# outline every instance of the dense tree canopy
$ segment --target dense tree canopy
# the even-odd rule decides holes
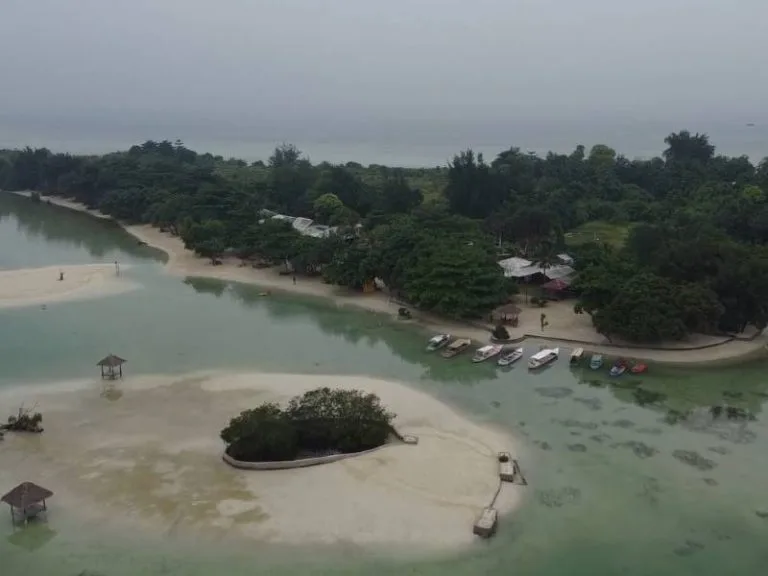
[[[370,449],[383,445],[393,431],[391,423],[395,416],[380,405],[380,400],[376,395],[363,393],[357,390],[330,389],[326,387],[313,390],[292,399],[284,410],[274,403],[266,403],[254,409],[245,411],[231,420],[229,424],[220,434],[227,447],[227,453],[234,458],[245,461],[281,461],[299,458],[339,453],[352,453]]]
[[[754,165],[748,158],[719,156],[706,135],[684,131],[668,135],[660,157],[631,160],[607,145],[577,146],[572,153],[540,156],[511,147],[489,162],[469,149],[460,153],[446,167],[407,169],[352,163],[314,165],[290,144],[279,147],[267,162],[248,163],[188,150],[180,141],[146,142],[125,152],[96,156],[76,156],[29,148],[0,151],[0,188],[33,190],[74,199],[126,221],[150,223],[180,235],[188,247],[214,261],[229,251],[243,259],[290,264],[298,274],[322,274],[328,282],[361,289],[378,277],[401,298],[427,310],[458,317],[480,316],[514,292],[496,263],[502,256],[519,255],[548,266],[565,250],[576,257],[578,310],[590,315],[597,329],[608,336],[649,342],[684,337],[691,332],[740,331],[750,323],[762,329],[768,321],[768,158]],[[626,238],[609,246],[603,238],[572,244],[573,231],[597,222],[626,230]],[[310,235],[288,221],[271,218],[276,213],[305,218],[333,228]]]

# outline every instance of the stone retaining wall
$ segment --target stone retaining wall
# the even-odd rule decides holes
[[[286,461],[258,462],[249,462],[236,460],[230,456],[225,452],[222,457],[226,463],[235,468],[247,470],[281,470],[301,468],[336,462],[345,459],[370,454],[393,444],[388,443],[381,446],[368,450],[352,453],[336,454],[325,456]]]

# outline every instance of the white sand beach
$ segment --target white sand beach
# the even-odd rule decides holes
[[[23,402],[44,413],[45,432],[38,437],[8,434],[0,447],[0,485],[7,486],[32,478],[56,492],[55,508],[74,515],[87,515],[86,522],[132,526],[177,535],[200,535],[274,543],[330,544],[335,543],[382,544],[428,551],[448,551],[475,541],[471,527],[498,486],[497,451],[517,452],[514,439],[502,432],[473,423],[436,399],[399,383],[363,377],[210,372],[181,375],[128,377],[107,394],[98,380],[13,388],[0,393],[0,406],[12,411]],[[330,464],[303,469],[267,472],[234,470],[221,460],[223,446],[218,434],[232,416],[266,401],[282,401],[318,386],[356,388],[376,393],[397,416],[395,423],[401,432],[419,436],[418,445],[390,445],[373,453]],[[502,514],[513,511],[525,488],[506,484],[496,505]]]
[[[94,298],[118,294],[138,288],[138,284],[121,276],[117,276],[114,264],[91,264],[85,265],[50,266],[46,267],[9,270],[0,270],[0,309],[41,305],[48,305],[61,302]]]
[[[767,352],[768,335],[762,334],[751,340],[732,340],[722,337],[694,335],[687,341],[671,343],[663,349],[609,345],[604,337],[595,331],[587,314],[574,314],[572,301],[552,302],[543,309],[520,302],[519,326],[509,331],[513,338],[528,337],[527,343],[538,345],[537,337],[547,338],[540,343],[546,344],[559,341],[562,347],[584,347],[591,352],[649,361],[683,365],[690,364],[738,362],[746,358],[765,356]],[[125,225],[124,229],[139,240],[168,254],[166,271],[172,275],[205,277],[253,284],[269,289],[326,298],[340,306],[353,306],[375,312],[396,315],[400,304],[389,300],[383,293],[363,294],[327,284],[318,279],[299,278],[295,285],[290,276],[281,276],[276,269],[258,269],[240,265],[238,259],[225,259],[222,265],[214,266],[206,259],[201,258],[185,248],[181,239],[148,225]],[[414,311],[414,322],[434,332],[447,332],[457,336],[468,337],[479,343],[489,342],[489,331],[469,324],[453,322],[430,314]],[[54,197],[45,197],[51,204],[101,217],[108,217],[73,201]],[[544,311],[548,324],[545,330],[541,330],[540,315]],[[26,192],[16,192],[21,195],[28,196]]]

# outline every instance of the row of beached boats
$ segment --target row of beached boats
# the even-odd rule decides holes
[[[471,360],[476,363],[483,362],[492,358],[498,357],[497,362],[498,366],[509,366],[520,360],[524,355],[524,348],[520,347],[512,348],[507,348],[499,344],[488,344],[477,349]],[[444,350],[440,354],[445,358],[452,358],[469,349],[472,345],[472,340],[465,338],[452,339],[451,334],[439,334],[430,339],[427,346],[428,351]],[[529,369],[536,369],[544,366],[556,360],[559,356],[559,348],[543,349],[532,355],[529,359],[528,365]]]
[[[483,362],[492,358],[498,357],[497,362],[498,366],[510,366],[520,360],[524,355],[524,348],[520,347],[512,348],[506,348],[500,344],[488,344],[477,349],[471,360],[476,363]],[[428,351],[442,350],[441,355],[445,358],[452,358],[468,350],[472,345],[471,339],[465,338],[454,338],[449,334],[438,334],[430,339],[427,346]],[[529,357],[528,368],[534,370],[547,365],[558,359],[560,352],[560,348],[543,348]],[[637,374],[647,371],[647,365],[642,363],[631,363],[620,357],[612,366],[609,372],[611,376],[618,377],[628,371]],[[599,370],[604,365],[604,357],[600,354],[593,354],[590,358],[589,365],[592,370]],[[570,354],[570,362],[572,365],[581,363],[585,353],[583,348],[575,348]]]
[[[631,363],[621,357],[610,367],[609,374],[614,377],[618,377],[628,371],[634,374],[638,374],[646,372],[648,368],[646,364],[638,362]],[[602,368],[604,364],[604,358],[602,354],[594,354],[590,357],[589,366],[591,370],[598,370]],[[571,364],[576,364],[580,363],[584,355],[584,348],[576,348],[571,355]]]

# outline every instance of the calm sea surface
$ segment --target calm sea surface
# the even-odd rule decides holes
[[[373,314],[335,309],[321,301],[287,296],[259,299],[257,288],[209,280],[172,278],[161,274],[162,256],[141,246],[114,225],[0,193],[0,268],[119,261],[133,266],[126,273],[143,285],[142,289],[123,295],[84,302],[0,311],[0,387],[93,376],[96,361],[111,351],[127,358],[130,373],[175,373],[216,368],[297,373],[358,374],[401,380],[456,407],[474,419],[501,424],[522,440],[522,464],[530,482],[522,510],[501,522],[497,536],[460,555],[419,561],[342,549],[273,550],[258,553],[223,542],[189,542],[171,537],[158,540],[53,515],[48,528],[12,533],[10,522],[0,515],[0,575],[5,576],[73,576],[85,570],[105,575],[388,574],[508,574],[544,576],[657,575],[763,575],[768,557],[768,424],[763,408],[768,400],[768,362],[759,362],[731,368],[683,371],[654,365],[648,375],[610,380],[605,373],[570,369],[565,360],[534,376],[519,366],[505,372],[490,364],[473,365],[465,358],[450,362],[424,353],[425,335],[409,326]],[[737,414],[712,418],[711,406],[739,407],[753,419]],[[692,411],[686,420],[676,419],[674,411]],[[0,415],[14,409],[0,404]]]

